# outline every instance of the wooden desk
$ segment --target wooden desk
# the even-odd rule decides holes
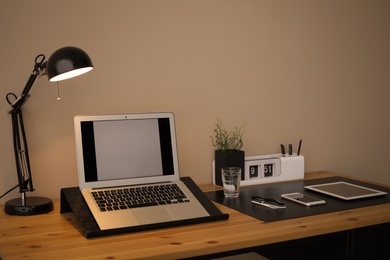
[[[59,214],[59,201],[55,201],[55,211],[43,215],[29,216],[10,216],[5,214],[2,206],[0,206],[0,256],[6,260],[27,258],[32,259],[128,259],[132,258],[153,259],[174,259],[191,257],[265,245],[280,242],[369,226],[390,222],[390,204],[386,204],[295,219],[266,223],[221,205],[216,205],[222,212],[230,214],[229,220],[181,227],[92,239],[87,239],[76,229],[77,225],[71,213]],[[325,172],[306,174],[306,179],[334,176],[334,174]],[[205,191],[215,189],[212,185],[200,186]]]

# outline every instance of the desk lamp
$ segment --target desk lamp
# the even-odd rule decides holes
[[[12,109],[7,113],[11,114],[13,135],[13,143],[17,177],[18,179],[18,185],[11,189],[7,193],[18,187],[22,197],[7,201],[4,208],[5,212],[12,215],[35,215],[49,212],[53,210],[53,203],[51,199],[42,197],[27,197],[25,192],[33,192],[34,190],[30,166],[29,156],[26,135],[23,122],[22,111],[21,109],[29,97],[29,93],[37,76],[46,75],[51,82],[56,82],[77,76],[85,73],[93,69],[93,66],[90,57],[82,50],[75,47],[64,47],[54,52],[45,63],[45,55],[39,54],[35,59],[35,63],[34,68],[19,98],[13,93],[7,93],[6,98]]]

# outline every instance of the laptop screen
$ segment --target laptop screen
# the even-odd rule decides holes
[[[92,184],[92,187],[103,187],[114,185],[125,185],[152,182],[159,180],[163,181],[164,178],[175,175],[175,166],[177,159],[173,117],[172,113],[161,113],[157,114],[106,115],[96,116],[76,116],[75,121],[76,141],[79,176],[84,184]]]

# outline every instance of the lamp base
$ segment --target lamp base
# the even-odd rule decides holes
[[[22,203],[22,199],[20,198],[13,199],[6,202],[4,207],[5,213],[12,215],[17,215],[21,216],[34,215],[46,213],[52,211],[54,208],[52,200],[42,197],[26,197],[25,200],[24,206]]]

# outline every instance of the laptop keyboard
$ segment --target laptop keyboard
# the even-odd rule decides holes
[[[158,185],[150,186],[113,189],[101,191],[92,191],[91,193],[100,209],[100,211],[105,211],[122,210],[139,207],[173,204],[189,202],[190,201],[181,190],[177,184],[167,184],[165,185]]]

